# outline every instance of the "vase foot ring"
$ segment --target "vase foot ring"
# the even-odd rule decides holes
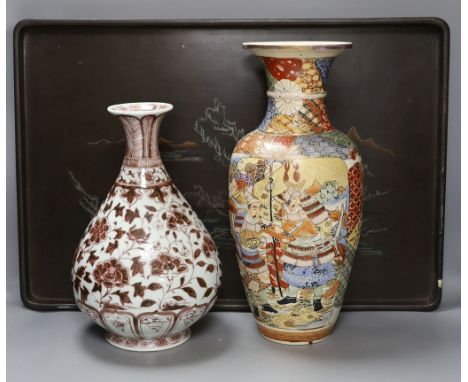
[[[106,331],[105,339],[112,345],[125,350],[146,352],[153,351],[161,351],[176,347],[181,345],[190,339],[191,334],[190,329],[187,329],[179,333],[165,336],[153,339],[136,339],[123,337]]]
[[[329,337],[334,328],[334,325],[328,326],[323,328],[310,330],[296,330],[298,331],[285,330],[269,327],[263,324],[257,322],[258,332],[265,338],[273,342],[288,345],[308,345],[317,343],[322,341]]]

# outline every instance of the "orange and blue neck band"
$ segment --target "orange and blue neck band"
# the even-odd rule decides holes
[[[298,134],[320,133],[333,130],[333,126],[329,120],[323,99],[326,95],[325,87],[329,69],[335,57],[313,58],[284,58],[262,57],[266,72],[268,88],[267,92],[268,98],[268,104],[266,114],[259,128],[261,130],[268,133],[297,135]]]

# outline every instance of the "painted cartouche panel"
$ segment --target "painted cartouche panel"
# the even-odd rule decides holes
[[[332,323],[341,304],[359,234],[360,205],[356,207],[361,197],[359,181],[362,175],[359,155],[350,158],[345,151],[352,152],[353,147],[341,146],[343,157],[312,157],[309,146],[303,146],[304,139],[290,136],[289,143],[283,137],[272,139],[263,133],[263,141],[266,146],[275,145],[275,157],[269,157],[267,151],[261,156],[249,156],[236,152],[232,158],[230,174],[230,192],[231,220],[241,274],[251,309],[262,322],[278,328],[316,328]],[[351,203],[355,207],[350,209],[350,184],[353,197]],[[324,147],[327,143],[327,139],[321,139]],[[305,150],[310,156],[301,155]],[[290,155],[294,150],[299,154]]]
[[[311,343],[326,337],[331,331],[340,311],[355,252],[359,239],[363,192],[363,170],[361,158],[353,142],[344,134],[334,129],[328,117],[323,99],[326,93],[324,86],[333,57],[313,57],[315,52],[309,51],[310,57],[292,58],[282,57],[282,52],[274,57],[262,57],[266,69],[268,86],[268,103],[265,117],[257,129],[240,140],[231,158],[229,177],[229,201],[231,230],[235,241],[238,264],[249,304],[257,320],[260,332],[267,337],[276,341],[291,343]]]

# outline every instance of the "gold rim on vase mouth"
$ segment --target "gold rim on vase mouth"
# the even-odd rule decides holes
[[[350,49],[353,45],[351,42],[337,41],[261,41],[259,42],[244,42],[242,45],[244,49],[248,49],[254,54],[260,57],[281,58],[301,58],[299,59],[316,58],[335,57],[345,50]]]
[[[259,41],[257,42],[246,42],[242,43],[243,48],[248,49],[279,49],[284,50],[288,49],[301,50],[311,50],[315,51],[338,50],[348,49],[352,48],[353,44],[352,42],[340,41]]]

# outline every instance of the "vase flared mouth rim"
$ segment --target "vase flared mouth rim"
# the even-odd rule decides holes
[[[259,56],[284,57],[332,57],[337,55],[344,50],[352,48],[353,44],[352,42],[342,41],[254,41],[252,42],[246,42],[242,43],[243,48],[251,50],[254,53]]]
[[[113,115],[119,116],[127,116],[142,117],[148,115],[154,115],[156,116],[161,115],[170,111],[173,109],[173,105],[168,103],[158,102],[135,102],[129,103],[116,104],[108,106],[107,111]]]

